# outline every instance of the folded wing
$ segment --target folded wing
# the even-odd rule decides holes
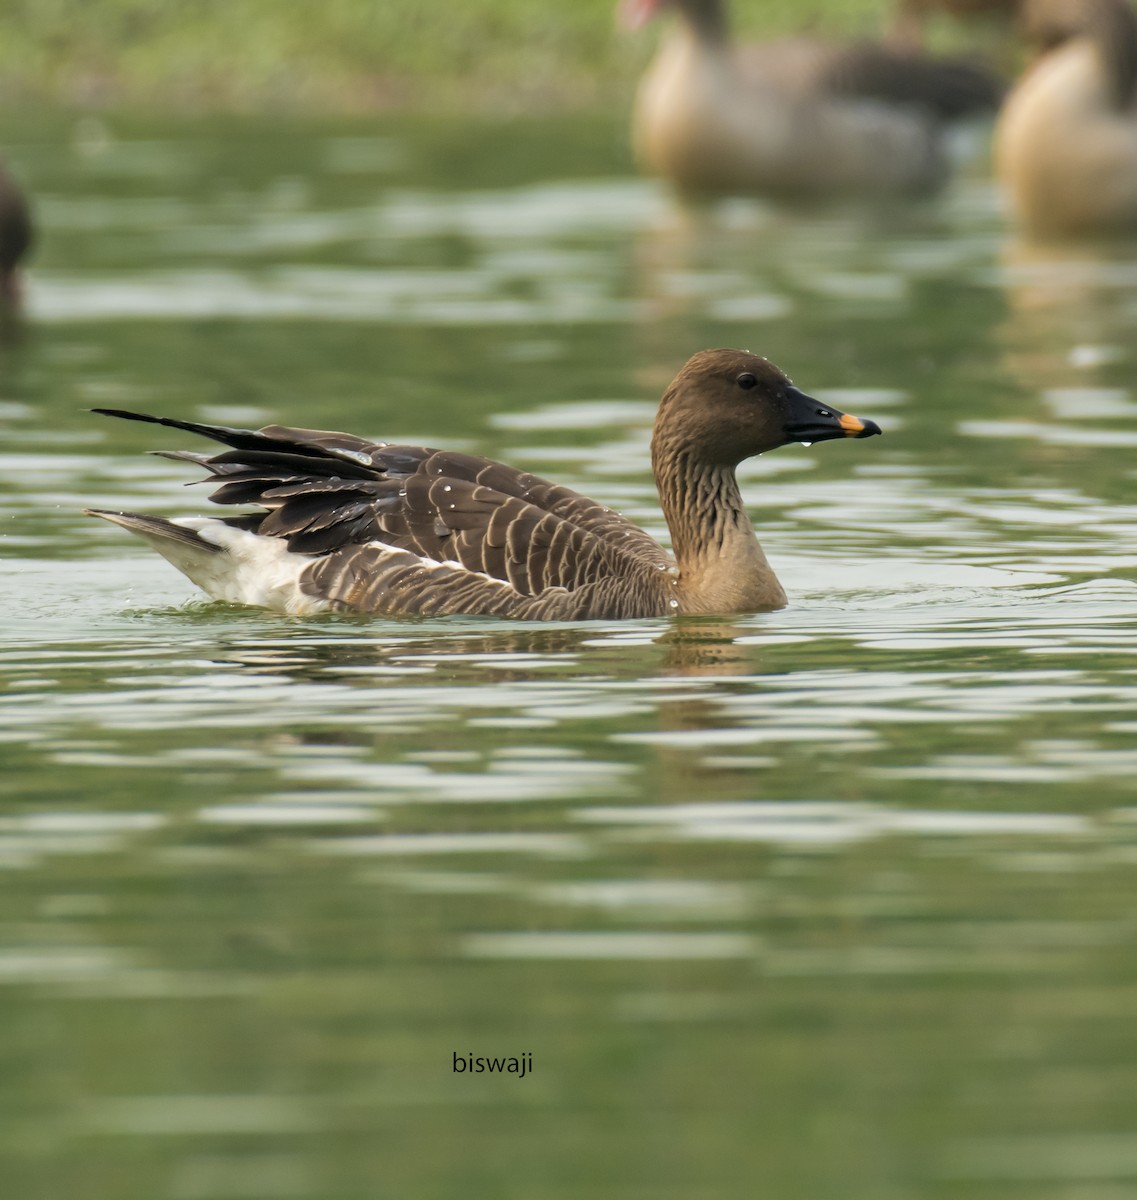
[[[390,585],[453,594],[479,586],[463,574],[485,578],[486,598],[534,598],[554,588],[594,596],[607,593],[611,581],[619,582],[612,595],[626,595],[652,610],[665,610],[665,583],[673,560],[652,538],[620,515],[566,487],[477,456],[423,447],[375,443],[348,434],[275,426],[249,431],[101,408],[104,414],[155,423],[203,435],[229,447],[220,453],[162,452],[167,457],[199,464],[219,484],[209,498],[220,505],[258,505],[263,511],[226,518],[226,523],[262,535],[286,540],[290,551],[323,559],[309,574],[314,587],[344,607],[397,610]],[[471,611],[466,608],[423,609],[418,601],[401,605],[403,611]],[[383,557],[388,548],[408,553],[397,558]],[[490,580],[506,584],[507,589],[489,587]]]

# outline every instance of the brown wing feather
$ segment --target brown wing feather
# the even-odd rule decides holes
[[[533,595],[522,594],[505,581],[476,573],[453,563],[432,563],[410,552],[372,543],[346,546],[334,552],[314,559],[301,577],[301,588],[309,595],[331,603],[334,608],[355,612],[425,615],[488,615],[533,620],[623,619],[666,616],[671,611],[670,600],[648,568],[642,566],[631,577],[607,576],[573,588],[553,586]]]

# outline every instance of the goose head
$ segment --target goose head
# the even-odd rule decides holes
[[[882,433],[877,423],[846,414],[803,393],[774,363],[750,352],[730,349],[712,349],[695,354],[680,371],[661,399],[653,436],[653,456],[661,467],[668,456],[716,467],[734,468],[743,460],[794,442],[810,443],[840,438],[864,438]]]

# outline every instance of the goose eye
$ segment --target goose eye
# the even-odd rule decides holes
[[[745,390],[750,390],[757,386],[757,380],[756,376],[750,373],[743,373],[737,377],[736,381],[739,387]]]
[[[830,410],[823,408],[819,408],[817,411],[817,416],[824,418],[832,418],[833,414]]]

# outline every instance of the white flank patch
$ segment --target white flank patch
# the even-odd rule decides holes
[[[206,551],[160,535],[131,528],[211,598],[300,616],[329,611],[331,602],[302,592],[299,577],[319,556],[292,553],[283,538],[263,536],[232,527],[212,517],[179,517],[170,523],[195,531],[203,540],[222,548],[223,554]],[[435,560],[373,540],[367,547],[416,559],[420,566],[433,570],[444,569],[483,580],[487,588],[517,593],[510,583],[478,571],[471,571],[456,560]]]
[[[302,593],[299,575],[315,560],[310,556],[290,552],[284,539],[262,536],[229,526],[214,518],[204,517],[175,518],[172,523],[193,530],[203,539],[224,549],[221,554],[199,551],[180,542],[155,536],[145,537],[154,548],[212,598],[234,603],[266,608],[291,615],[307,615],[329,610],[329,602]]]

